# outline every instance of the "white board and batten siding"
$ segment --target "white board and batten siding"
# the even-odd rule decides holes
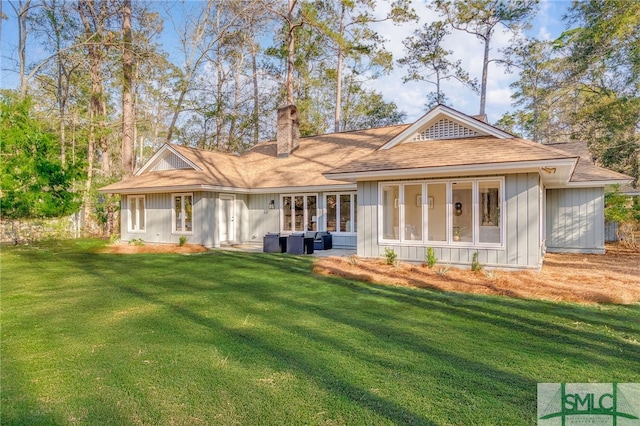
[[[261,242],[264,235],[270,232],[275,233],[281,232],[280,227],[281,225],[280,220],[282,195],[290,195],[285,193],[271,193],[269,194],[252,194],[248,196],[248,220],[244,222],[246,241]],[[333,247],[355,249],[357,238],[356,234],[344,234],[332,232],[332,239]],[[318,229],[324,231],[326,221],[325,216],[326,212],[325,205],[325,192],[309,193],[317,196],[318,210]],[[274,209],[267,208],[272,200],[274,201]]]
[[[243,217],[243,224],[245,241],[258,242],[262,242],[265,234],[270,233],[275,233],[280,232],[280,195],[275,193],[267,194],[251,194],[247,196],[248,216],[246,222]],[[269,210],[269,205],[272,199],[274,202],[274,208]]]
[[[546,230],[547,237],[546,242],[547,252],[568,252],[601,254],[605,252],[604,197],[604,188],[590,188],[548,189],[546,193],[546,213],[547,217]]]
[[[471,265],[473,253],[478,252],[478,260],[483,266],[514,268],[539,268],[542,261],[540,203],[540,179],[537,172],[505,175],[504,202],[505,239],[503,247],[457,247],[453,245],[430,243],[425,242],[424,245],[411,245],[379,243],[378,233],[379,191],[377,181],[358,182],[358,235],[357,252],[359,256],[370,258],[381,257],[386,247],[394,249],[401,261],[425,262],[426,246],[432,246],[440,264]]]
[[[211,192],[193,192],[193,232],[186,234],[172,233],[172,193],[150,193],[144,194],[145,200],[145,232],[129,232],[129,215],[128,196],[122,196],[121,209],[121,240],[126,241],[134,239],[141,239],[149,243],[178,243],[182,235],[186,235],[188,243],[199,244],[209,247],[215,246],[215,237],[214,214],[216,202],[216,194]]]

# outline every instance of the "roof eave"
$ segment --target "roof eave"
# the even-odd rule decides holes
[[[607,185],[624,184],[630,183],[633,179],[630,180],[626,179],[607,179],[605,180],[599,180],[581,181],[573,182],[571,181],[564,185],[549,185],[546,187],[552,189],[565,188],[569,188],[592,187],[603,187]]]
[[[356,189],[356,184],[345,183],[341,184],[318,185],[312,186],[291,186],[275,187],[253,188],[247,188],[231,186],[202,184],[194,185],[161,186],[155,187],[117,188],[112,190],[106,187],[97,190],[101,193],[108,193],[125,195],[136,194],[159,193],[171,193],[193,191],[226,192],[250,194],[290,193],[299,192],[297,193],[340,191],[352,190]]]
[[[324,173],[325,177],[335,180],[341,180],[351,182],[373,180],[418,177],[436,177],[471,175],[486,175],[500,173],[540,172],[543,167],[567,168],[566,176],[570,176],[576,161],[575,157],[560,159],[525,161],[497,163],[488,163],[464,165],[431,167],[387,170],[335,173]]]

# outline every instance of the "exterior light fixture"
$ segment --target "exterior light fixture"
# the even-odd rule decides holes
[[[275,202],[272,198],[272,201],[271,199],[268,205],[268,209],[275,209]]]

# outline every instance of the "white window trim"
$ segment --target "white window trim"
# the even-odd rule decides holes
[[[194,235],[195,223],[195,217],[193,209],[195,208],[195,199],[193,193],[171,193],[171,203],[172,221],[171,226],[172,230],[172,234],[183,235]],[[192,210],[192,218],[191,231],[178,231],[175,226],[176,222],[175,197],[184,197],[186,196],[191,196]],[[184,199],[181,204],[183,210],[184,208]],[[181,223],[184,230],[184,218]]]
[[[383,215],[384,209],[382,201],[383,197],[384,188],[394,186],[400,186],[399,190],[398,201],[399,205],[402,206],[402,195],[401,186],[400,182],[385,182],[383,183],[379,183],[378,188],[378,233],[378,243],[401,243],[401,233],[399,232],[399,239],[384,239],[384,230]],[[402,212],[399,211],[400,222],[403,222]],[[399,230],[402,225],[402,223],[398,223]]]
[[[480,178],[459,178],[431,180],[417,180],[387,181],[378,183],[378,244],[392,244],[408,246],[422,246],[466,248],[484,248],[505,249],[506,233],[506,226],[505,218],[506,200],[505,176],[493,176]],[[479,197],[479,182],[500,182],[500,243],[483,243],[479,242],[480,225],[478,221]],[[453,242],[453,229],[451,225],[452,207],[453,182],[472,182],[472,197],[473,201],[472,212],[472,218],[474,229],[472,242]],[[447,204],[446,213],[447,241],[428,241],[428,225],[425,231],[425,224],[428,224],[428,213],[424,207],[427,203],[426,190],[426,184],[445,183]],[[423,240],[404,240],[404,204],[404,188],[405,184],[414,185],[422,184],[423,204]],[[390,186],[399,186],[399,233],[399,239],[383,239],[383,211],[382,200],[383,188]]]
[[[357,191],[352,191],[348,192],[338,192],[324,193],[323,219],[322,223],[324,231],[327,231],[328,214],[327,203],[327,196],[336,196],[336,228],[339,230],[333,231],[328,231],[333,234],[337,234],[345,236],[353,236],[357,235],[357,221],[355,220],[357,213],[354,201],[357,197]],[[350,222],[352,230],[350,231],[339,231],[340,208],[339,195],[350,195]]]
[[[128,233],[137,233],[139,234],[146,233],[146,226],[147,222],[146,217],[147,213],[146,202],[146,195],[129,195],[127,198],[128,223],[127,225]],[[144,206],[144,212],[143,216],[144,228],[142,229],[133,229],[132,225],[131,208],[131,199],[142,199]],[[136,209],[136,214],[140,215],[139,214],[139,208],[137,204]],[[136,221],[139,226],[139,216]]]
[[[284,229],[284,197],[291,197],[292,201],[291,206],[292,212],[292,224],[295,224],[295,215],[294,198],[297,196],[303,196],[303,223],[308,224],[307,205],[307,196],[316,196],[316,227],[319,231],[320,224],[318,211],[320,211],[319,206],[319,193],[293,193],[291,194],[280,194],[280,233],[286,235],[293,233],[306,232],[311,232],[304,230],[298,230]]]

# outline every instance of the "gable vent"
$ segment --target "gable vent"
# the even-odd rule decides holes
[[[416,134],[411,141],[424,141],[428,140],[451,139],[480,136],[480,134],[453,121],[443,118],[425,130]]]
[[[188,164],[181,158],[173,153],[169,153],[157,162],[158,163],[153,167],[151,171],[162,171],[178,169],[188,169],[193,168]]]

